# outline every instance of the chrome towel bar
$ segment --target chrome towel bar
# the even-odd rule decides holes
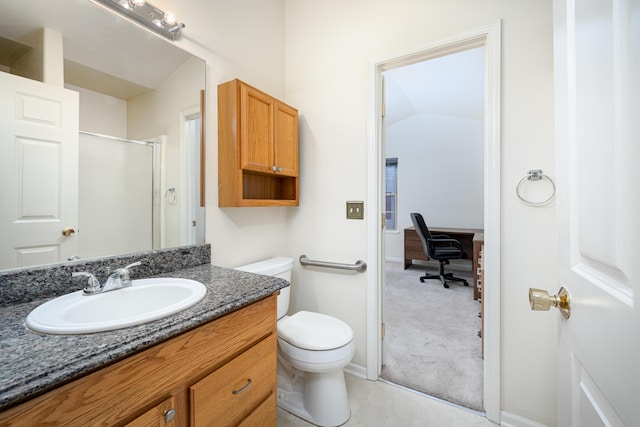
[[[353,264],[349,264],[329,262],[313,260],[309,259],[306,255],[300,255],[299,260],[300,264],[304,266],[316,266],[330,268],[362,272],[366,271],[366,264],[363,260],[358,260]]]

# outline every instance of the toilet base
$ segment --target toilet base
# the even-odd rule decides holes
[[[278,367],[277,388],[277,403],[279,407],[313,424],[324,427],[334,427],[346,423],[350,417],[350,411],[343,371],[342,369],[327,373],[312,373],[306,372],[302,374],[291,373],[279,363]]]

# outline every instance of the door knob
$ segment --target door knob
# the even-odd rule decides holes
[[[552,306],[558,308],[567,320],[570,316],[570,297],[568,291],[563,287],[561,287],[557,295],[549,295],[547,291],[542,289],[530,288],[529,293],[529,300],[532,311],[548,311]]]
[[[70,227],[66,227],[62,229],[62,235],[66,237],[68,237],[74,234],[75,232],[76,231],[72,228]]]

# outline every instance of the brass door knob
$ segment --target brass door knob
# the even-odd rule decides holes
[[[545,290],[533,288],[530,288],[529,293],[529,300],[532,311],[548,311],[552,306],[558,308],[567,320],[570,316],[570,299],[568,291],[562,286],[557,295],[551,295]]]
[[[76,231],[72,228],[70,227],[66,227],[62,229],[62,235],[66,237],[68,237],[74,234],[75,232]]]

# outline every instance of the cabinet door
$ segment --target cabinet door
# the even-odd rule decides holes
[[[275,135],[274,148],[275,164],[277,168],[277,173],[288,176],[298,176],[298,112],[293,108],[276,100],[275,107]]]
[[[273,117],[274,113],[274,99],[263,93],[254,89],[247,85],[240,84],[240,155],[241,169],[248,170],[273,173],[273,166],[275,166],[273,147],[274,129]]]
[[[176,399],[172,396],[135,419],[129,423],[126,424],[125,427],[173,427],[175,424],[177,407],[176,404]],[[175,411],[172,413],[169,411]]]

